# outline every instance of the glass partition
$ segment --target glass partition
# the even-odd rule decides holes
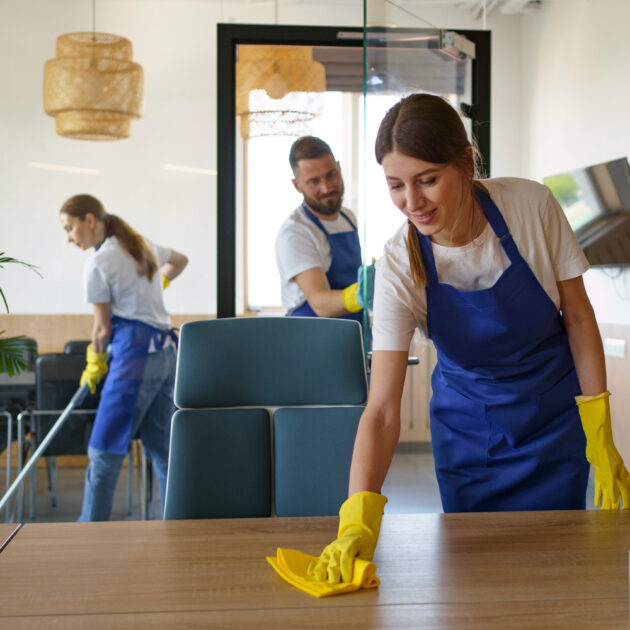
[[[279,226],[303,200],[293,187],[288,158],[291,143],[302,134],[314,134],[328,142],[340,163],[345,187],[343,206],[351,210],[357,218],[364,262],[380,257],[383,246],[403,220],[389,199],[382,172],[374,157],[374,140],[381,120],[387,109],[405,95],[419,90],[444,95],[455,107],[472,115],[464,124],[476,136],[487,165],[489,155],[490,33],[482,31],[453,31],[437,28],[390,1],[364,3],[364,26],[355,27],[300,27],[219,24],[218,34],[217,111],[217,317],[231,317],[235,315],[283,314],[274,245]],[[312,62],[323,65],[325,85],[323,91],[305,97],[298,89],[285,91],[303,72],[284,71],[288,58],[294,56],[309,68]],[[243,94],[237,75],[241,60],[259,61],[268,57],[264,47],[273,48],[269,74]]]
[[[426,92],[443,96],[462,114],[468,133],[472,136],[472,122],[465,112],[470,112],[472,103],[472,62],[475,57],[475,44],[461,34],[435,27],[411,11],[388,0],[364,0],[364,59],[361,145],[358,154],[363,156],[361,193],[359,203],[364,248],[363,253],[366,262],[381,255],[384,243],[392,236],[403,220],[402,215],[391,203],[381,168],[375,161],[374,145],[379,125],[387,110],[403,97],[415,92]]]

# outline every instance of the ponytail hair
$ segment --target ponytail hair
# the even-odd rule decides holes
[[[106,236],[115,236],[125,250],[129,253],[136,263],[137,272],[140,277],[147,277],[151,282],[158,268],[158,262],[152,249],[144,237],[137,232],[126,222],[116,215],[108,214],[100,201],[91,195],[81,194],[70,198],[61,206],[60,213],[84,220],[88,214],[92,214],[96,220],[104,224]]]
[[[388,110],[379,127],[375,144],[375,153],[378,164],[382,164],[382,159],[393,151],[434,164],[451,164],[468,178],[473,189],[473,178],[482,177],[481,156],[474,141],[469,140],[463,123],[458,113],[446,100],[441,97],[426,93],[417,93],[405,97]],[[414,286],[419,290],[425,289],[426,278],[417,231],[413,223],[409,222],[406,244]]]

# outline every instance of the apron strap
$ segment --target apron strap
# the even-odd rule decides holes
[[[322,224],[319,218],[309,209],[305,203],[303,203],[302,206],[306,214],[324,234],[328,235],[329,233],[325,229]],[[354,231],[357,231],[357,227],[351,220],[346,213],[344,213],[340,208],[339,212],[346,220],[350,225]]]
[[[429,237],[423,235],[416,227],[416,234],[419,242],[427,280],[427,286],[436,286],[438,282],[436,267],[431,244]]]
[[[521,256],[503,217],[496,205],[486,192],[481,187],[475,187],[475,193],[483,211],[495,234],[499,240],[503,248],[511,263],[515,263],[521,261]]]

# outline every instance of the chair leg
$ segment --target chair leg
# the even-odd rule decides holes
[[[30,504],[29,517],[32,522],[36,519],[36,493],[37,487],[36,472],[38,466],[34,465],[31,470],[30,475]]]
[[[37,482],[36,473],[37,475],[37,463],[31,468],[30,479],[30,504],[29,517],[31,521],[36,520],[36,504]],[[33,432],[31,432],[30,449],[30,457],[32,457],[38,446],[38,442],[37,435]]]
[[[133,446],[134,442],[132,441],[129,446],[127,464],[127,516],[131,518],[133,511],[133,474],[134,470],[133,461]]]
[[[147,471],[147,459],[143,448],[141,448],[141,520],[148,520],[149,516],[148,511],[148,495],[147,482],[148,478]]]
[[[50,495],[50,499],[51,507],[56,509],[57,505],[57,473],[56,456],[46,457],[46,461],[48,473]]]

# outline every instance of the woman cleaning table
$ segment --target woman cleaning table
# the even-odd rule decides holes
[[[630,508],[630,477],[613,442],[603,349],[595,317],[581,278],[589,265],[559,205],[545,185],[519,178],[478,179],[476,153],[457,112],[441,97],[413,93],[392,107],[381,122],[376,141],[376,160],[382,165],[391,200],[407,220],[387,244],[377,266],[374,305],[372,373],[369,398],[358,428],[352,460],[348,498],[341,508],[338,536],[308,569],[320,581],[350,581],[354,558],[372,559],[386,499],[380,492],[400,433],[400,407],[410,340],[416,328],[436,345],[437,363],[432,377],[431,432],[436,471],[444,512],[584,509],[590,462],[595,468],[595,503],[605,509]]]

